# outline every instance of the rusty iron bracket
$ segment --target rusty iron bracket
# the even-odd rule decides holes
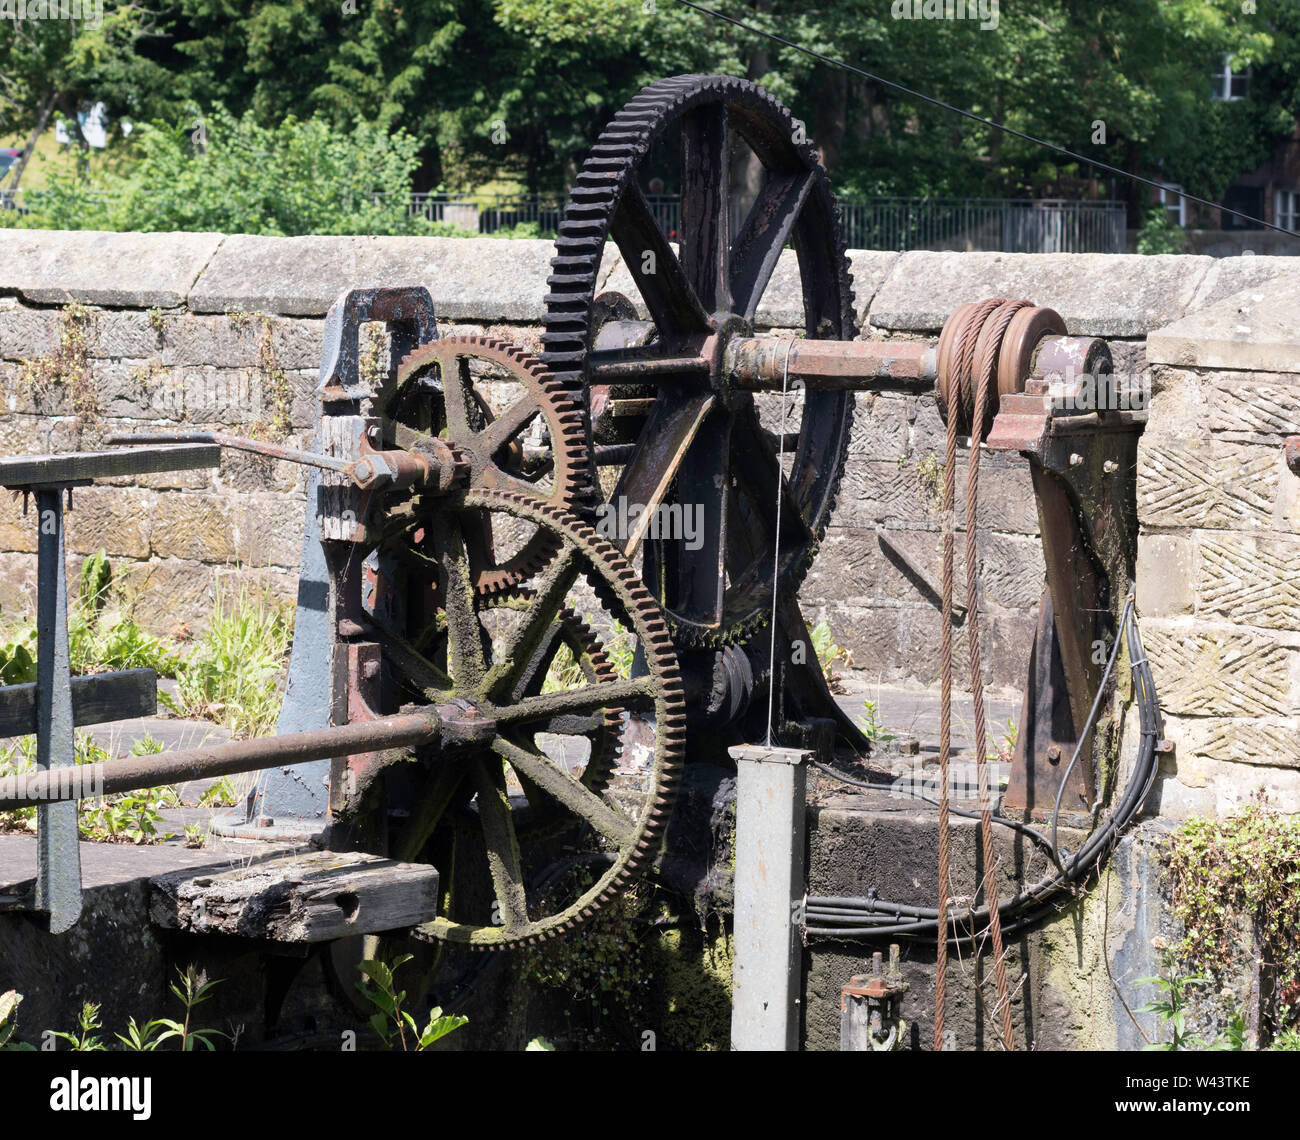
[[[1135,575],[1137,532],[1136,491],[1136,448],[1146,420],[1145,410],[1117,408],[1108,346],[1100,339],[1048,337],[1035,359],[1035,372],[1022,392],[1004,395],[986,446],[991,450],[1018,451],[1030,461],[1047,573],[1021,716],[1021,725],[1003,810],[1035,818],[1052,811],[1066,768],[1062,758],[1073,754],[1087,722]],[[1090,813],[1097,795],[1097,776],[1117,743],[1113,710],[1103,699],[1102,711],[1085,744],[1060,802],[1065,816]]]
[[[891,1051],[899,1048],[906,1023],[902,1020],[899,1007],[902,995],[911,988],[903,977],[900,965],[900,949],[898,943],[890,943],[888,971],[883,968],[882,955],[878,950],[872,956],[872,972],[868,975],[854,975],[841,990],[841,1051]]]

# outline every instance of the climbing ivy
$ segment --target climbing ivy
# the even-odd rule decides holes
[[[1168,852],[1168,880],[1174,914],[1182,929],[1182,938],[1173,948],[1177,958],[1199,972],[1220,980],[1245,963],[1248,955],[1259,954],[1264,1018],[1279,1032],[1300,1018],[1300,818],[1280,814],[1254,802],[1235,815],[1223,820],[1196,818],[1187,821],[1173,837]]]

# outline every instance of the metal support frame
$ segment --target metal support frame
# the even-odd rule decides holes
[[[309,477],[294,639],[283,706],[277,729],[280,734],[322,729],[336,722],[340,710],[346,717],[346,703],[340,705],[332,663],[336,656],[340,625],[334,579],[317,512],[323,491],[320,468],[313,469]],[[438,339],[432,298],[425,287],[410,287],[343,290],[327,314],[318,390],[322,403],[345,407],[370,393],[359,382],[360,331],[365,322],[386,322],[392,338],[390,357],[394,364],[415,346]],[[319,834],[329,819],[331,760],[326,759],[279,768],[262,778],[246,806],[220,822],[216,830],[251,837],[273,839]],[[318,414],[311,450],[318,453],[325,450],[323,406]]]
[[[34,487],[38,531],[37,670],[37,768],[42,773],[76,763],[67,617],[63,505],[64,486]],[[61,933],[73,927],[82,909],[77,801],[38,805],[38,871],[35,900],[37,909],[47,913],[51,933]]]
[[[798,915],[804,897],[807,763],[815,755],[810,751],[746,744],[729,750],[738,768],[736,811],[731,1048],[744,1051],[796,1051],[799,1044],[802,960]]]

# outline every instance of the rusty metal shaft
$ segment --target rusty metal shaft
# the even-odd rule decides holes
[[[767,337],[732,339],[727,346],[725,365],[731,384],[738,389],[756,391],[780,390],[785,376],[811,390],[901,391],[922,392],[932,390],[936,375],[936,343],[915,341],[844,341]]]
[[[357,753],[426,745],[439,741],[443,731],[443,708],[431,705],[417,711],[358,723],[168,753],[122,757],[104,762],[0,779],[0,811],[21,809],[37,803],[81,799],[316,760]],[[463,711],[458,707],[447,710],[448,715],[459,715]]]

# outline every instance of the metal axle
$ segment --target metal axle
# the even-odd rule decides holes
[[[15,810],[36,804],[89,798],[204,778],[209,778],[359,753],[439,743],[448,724],[464,718],[465,711],[461,704],[434,706],[379,719],[314,730],[167,753],[122,757],[104,762],[0,779],[0,811]]]

